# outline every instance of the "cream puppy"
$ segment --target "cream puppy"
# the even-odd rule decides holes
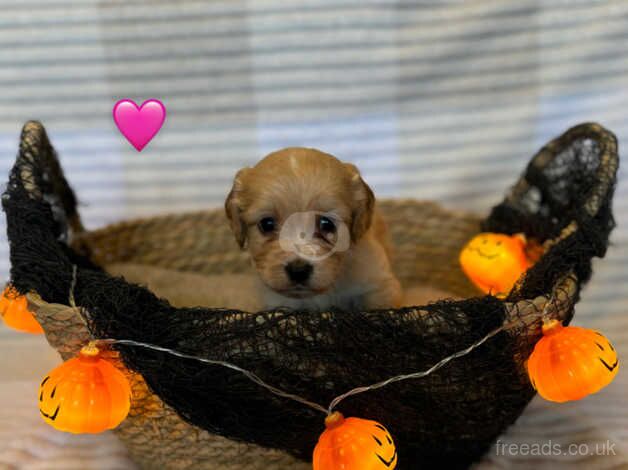
[[[259,274],[261,303],[264,308],[284,307],[295,309],[323,311],[332,307],[343,309],[368,309],[398,307],[401,303],[401,286],[392,271],[389,256],[386,226],[377,209],[373,192],[362,179],[356,167],[315,149],[299,148],[288,148],[270,154],[253,167],[240,170],[235,177],[232,189],[225,202],[225,210],[235,237],[240,246],[248,249],[253,265]]]

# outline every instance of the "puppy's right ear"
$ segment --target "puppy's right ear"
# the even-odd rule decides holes
[[[239,170],[235,177],[232,188],[225,202],[225,212],[230,223],[231,228],[240,247],[244,248],[247,236],[247,227],[242,217],[242,212],[243,210],[241,197],[242,199],[243,180],[244,176],[249,169],[245,168],[240,170]]]

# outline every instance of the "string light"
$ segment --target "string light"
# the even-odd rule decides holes
[[[327,407],[321,405],[295,394],[285,391],[266,382],[253,372],[231,363],[224,361],[205,358],[188,354],[172,349],[134,340],[109,338],[96,339],[92,341],[102,344],[133,346],[166,353],[181,358],[219,366],[231,369],[242,374],[250,380],[278,396],[289,399],[321,412],[329,416],[340,403],[347,398],[355,395],[378,389],[399,381],[423,378],[440,369],[453,360],[465,356],[499,333],[512,326],[512,323],[504,323],[467,347],[443,358],[426,370],[405,374],[398,375],[373,384],[356,387],[334,398]],[[69,300],[71,306],[76,307],[74,296],[74,289],[76,284],[77,268],[74,264],[73,269]],[[548,307],[554,296],[553,294],[544,307],[542,316],[546,315]],[[79,309],[82,314],[89,314],[85,310]]]
[[[454,359],[467,355],[489,339],[507,328],[510,324],[503,324],[466,348],[456,352],[444,358],[426,370],[407,374],[398,375],[385,380],[369,385],[356,387],[334,398],[327,408],[321,405],[294,394],[285,391],[267,383],[253,372],[228,362],[191,355],[172,349],[127,339],[94,339],[97,343],[115,344],[139,347],[162,352],[178,357],[228,368],[241,373],[249,379],[277,396],[293,400],[323,413],[329,416],[341,402],[351,396],[381,388],[393,383],[405,380],[422,378],[441,368]]]
[[[170,354],[181,358],[193,360],[204,363],[225,367],[241,373],[255,383],[265,388],[274,394],[286,398],[296,401],[327,414],[326,408],[299,396],[282,390],[267,383],[254,373],[250,371],[228,362],[200,357],[187,354],[171,349],[137,341],[121,339],[109,339],[99,339],[93,340],[99,343],[116,344],[127,345],[145,348]]]

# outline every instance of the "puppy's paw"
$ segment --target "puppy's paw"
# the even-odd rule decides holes
[[[416,306],[423,306],[437,301],[446,299],[449,300],[456,300],[457,296],[450,292],[445,291],[435,287],[427,285],[414,285],[407,287],[403,295],[402,305],[407,307]]]
[[[403,302],[403,292],[399,282],[395,277],[383,282],[381,288],[370,292],[365,296],[363,302],[364,308],[368,310],[377,309],[382,309],[399,308]]]

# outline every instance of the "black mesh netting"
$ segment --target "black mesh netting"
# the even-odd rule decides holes
[[[581,285],[591,276],[591,258],[604,256],[613,222],[611,203],[618,163],[615,136],[596,124],[582,124],[545,146],[533,159],[518,184],[484,222],[484,230],[512,233],[523,232],[541,242],[556,241],[542,259],[533,267],[519,287],[504,301],[488,296],[391,311],[310,313],[281,311],[245,313],[225,309],[175,308],[143,288],[112,277],[70,249],[66,241],[81,228],[74,198],[43,130],[25,135],[3,199],[11,251],[11,281],[20,292],[36,291],[45,301],[67,304],[74,264],[78,267],[74,296],[77,304],[90,312],[93,337],[122,338],[145,342],[200,356],[230,362],[251,370],[272,385],[324,405],[347,390],[400,374],[427,369],[441,359],[474,343],[508,318],[522,316],[521,327],[499,333],[476,350],[420,380],[404,381],[342,401],[339,408],[344,414],[377,420],[388,426],[396,441],[401,469],[425,467],[465,467],[484,453],[493,440],[518,417],[534,394],[522,365],[540,334],[538,309],[528,308],[536,296],[548,296],[566,275],[575,275],[575,291],[559,315],[569,321]],[[128,367],[142,374],[153,391],[190,423],[229,438],[281,449],[303,459],[309,459],[323,426],[323,415],[298,403],[272,395],[237,372],[130,346],[116,346]],[[530,322],[523,316],[535,312]]]

